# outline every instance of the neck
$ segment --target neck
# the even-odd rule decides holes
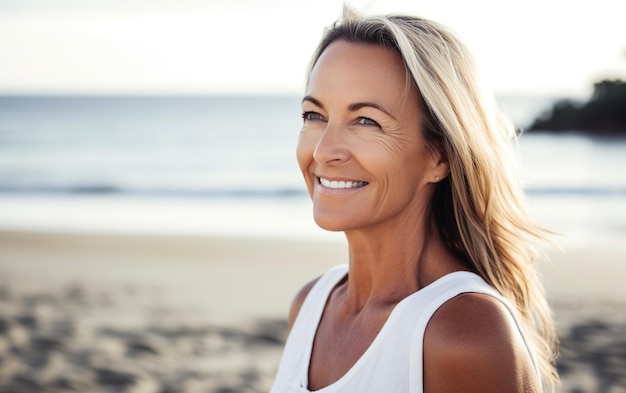
[[[370,305],[394,305],[407,296],[422,288],[448,272],[460,269],[454,267],[453,258],[442,242],[435,228],[428,228],[425,221],[421,224],[402,225],[396,222],[379,228],[345,233],[349,243],[350,259],[350,274],[348,279],[347,300],[356,311]]]

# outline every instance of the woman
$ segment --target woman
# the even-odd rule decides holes
[[[449,392],[529,392],[552,391],[558,378],[553,365],[557,344],[548,308],[533,266],[536,248],[533,241],[544,237],[543,230],[529,218],[509,145],[516,132],[500,116],[493,101],[481,92],[470,53],[451,32],[434,22],[406,16],[361,17],[346,9],[343,18],[327,31],[313,59],[303,102],[303,124],[296,155],[313,202],[315,222],[324,229],[345,232],[349,247],[349,265],[337,267],[303,287],[294,300],[290,315],[290,332],[272,392]]]

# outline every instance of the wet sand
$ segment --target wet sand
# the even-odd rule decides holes
[[[328,240],[302,241],[297,240],[71,234],[0,232],[0,392],[220,392],[265,392],[269,390],[286,332],[285,318],[292,296],[300,286],[332,266],[346,261],[345,244]],[[552,253],[552,262],[542,265],[542,273],[562,341],[562,355],[558,365],[564,380],[560,392],[626,392],[626,270],[626,249],[602,250],[587,247],[561,254]]]

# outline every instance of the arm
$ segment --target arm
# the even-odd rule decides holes
[[[541,388],[526,347],[513,319],[506,308],[497,300],[489,296],[477,294],[463,294],[445,303],[433,316],[426,330],[424,338],[424,393],[484,392],[536,393],[541,392]]]
[[[288,331],[292,331],[291,330],[304,301],[312,288],[319,279],[319,277],[308,283],[299,290],[291,304],[288,321]]]

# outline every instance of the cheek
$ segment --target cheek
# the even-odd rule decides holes
[[[418,190],[428,169],[426,163],[426,159],[424,151],[413,141],[406,141],[404,145],[397,143],[387,143],[381,146],[377,154],[370,153],[370,164],[379,169],[381,175],[385,178],[388,191],[406,191],[413,193]]]
[[[365,154],[361,155],[368,164],[372,171],[380,173],[395,180],[407,175],[407,169],[412,166],[412,159],[409,158],[413,153],[406,150],[411,146],[408,144],[403,144],[399,141],[387,138],[380,138],[373,143],[369,143],[365,148],[360,150]]]

